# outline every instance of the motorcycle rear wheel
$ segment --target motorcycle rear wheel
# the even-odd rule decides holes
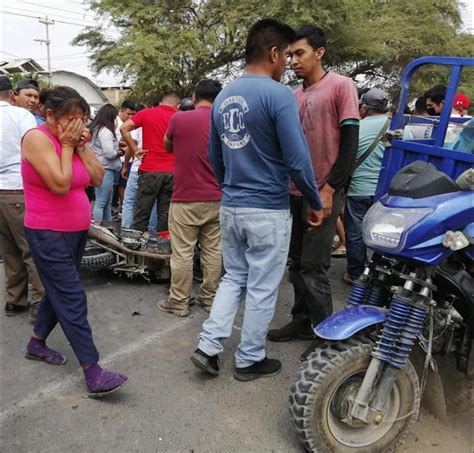
[[[417,375],[410,361],[400,373],[385,407],[385,421],[380,425],[372,424],[368,425],[355,421],[352,426],[342,421],[345,412],[346,396],[355,396],[371,359],[370,353],[374,344],[369,338],[358,336],[342,342],[326,342],[309,356],[300,369],[296,379],[292,385],[289,401],[293,424],[307,451],[313,452],[368,453],[390,452],[396,450],[404,441],[412,424],[417,420],[420,396],[420,389]]]

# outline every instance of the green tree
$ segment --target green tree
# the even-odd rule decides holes
[[[430,55],[471,56],[474,45],[474,36],[460,34],[459,0],[331,0],[279,0],[256,2],[247,0],[137,0],[130,2],[111,0],[91,0],[91,7],[100,19],[114,26],[121,33],[118,39],[110,37],[101,25],[89,28],[75,38],[74,43],[87,46],[91,51],[93,66],[97,71],[110,70],[133,82],[136,96],[146,99],[166,90],[176,90],[182,95],[189,94],[197,81],[211,74],[224,78],[241,66],[246,33],[250,25],[261,17],[274,17],[296,26],[305,23],[315,23],[327,32],[329,42],[325,59],[327,67],[368,84],[375,84],[389,88],[395,86],[404,66],[414,58]],[[442,71],[425,71],[425,75],[415,81],[415,89],[420,91],[427,88],[442,76]],[[467,94],[474,95],[472,77],[463,81]]]

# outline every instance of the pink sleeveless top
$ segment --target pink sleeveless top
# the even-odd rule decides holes
[[[25,211],[24,224],[26,228],[67,232],[74,232],[88,230],[91,222],[91,207],[84,189],[90,185],[90,178],[80,158],[74,153],[72,163],[72,184],[69,192],[64,195],[58,195],[51,192],[37,171],[32,167],[30,163],[22,158],[21,163],[21,171],[23,182],[25,201]],[[44,125],[36,128],[46,134],[60,157],[62,149],[58,140]]]

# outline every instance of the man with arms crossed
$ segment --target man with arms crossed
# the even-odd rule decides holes
[[[308,201],[308,223],[313,228],[321,222],[321,206],[305,138],[298,120],[297,107],[293,96],[288,88],[278,83],[286,66],[289,45],[294,39],[294,31],[288,26],[271,19],[264,19],[254,24],[248,34],[245,52],[246,67],[244,75],[224,88],[214,102],[211,120],[210,159],[223,192],[221,212],[221,226],[223,257],[226,273],[220,283],[209,318],[203,325],[198,346],[191,359],[195,366],[213,375],[219,374],[218,354],[224,350],[220,342],[230,336],[242,297],[246,291],[245,311],[240,343],[235,354],[234,378],[244,381],[277,375],[281,369],[280,361],[265,357],[265,336],[274,313],[278,290],[286,266],[291,227],[288,187],[291,176]]]

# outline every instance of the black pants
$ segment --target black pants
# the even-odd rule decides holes
[[[321,226],[315,230],[307,231],[306,215],[308,206],[302,197],[291,196],[291,211],[293,218],[293,222],[289,256],[292,260],[289,269],[289,276],[294,288],[295,299],[292,314],[294,321],[303,324],[318,323],[332,313],[332,301],[330,284],[328,275],[330,266],[331,252],[337,219],[342,209],[343,203],[343,189],[333,194],[333,207],[329,219]]]
[[[147,231],[150,215],[157,199],[158,202],[158,216],[157,231],[168,231],[168,216],[173,186],[173,174],[157,172],[142,172],[139,177],[137,198],[135,207],[133,228],[142,231]]]

